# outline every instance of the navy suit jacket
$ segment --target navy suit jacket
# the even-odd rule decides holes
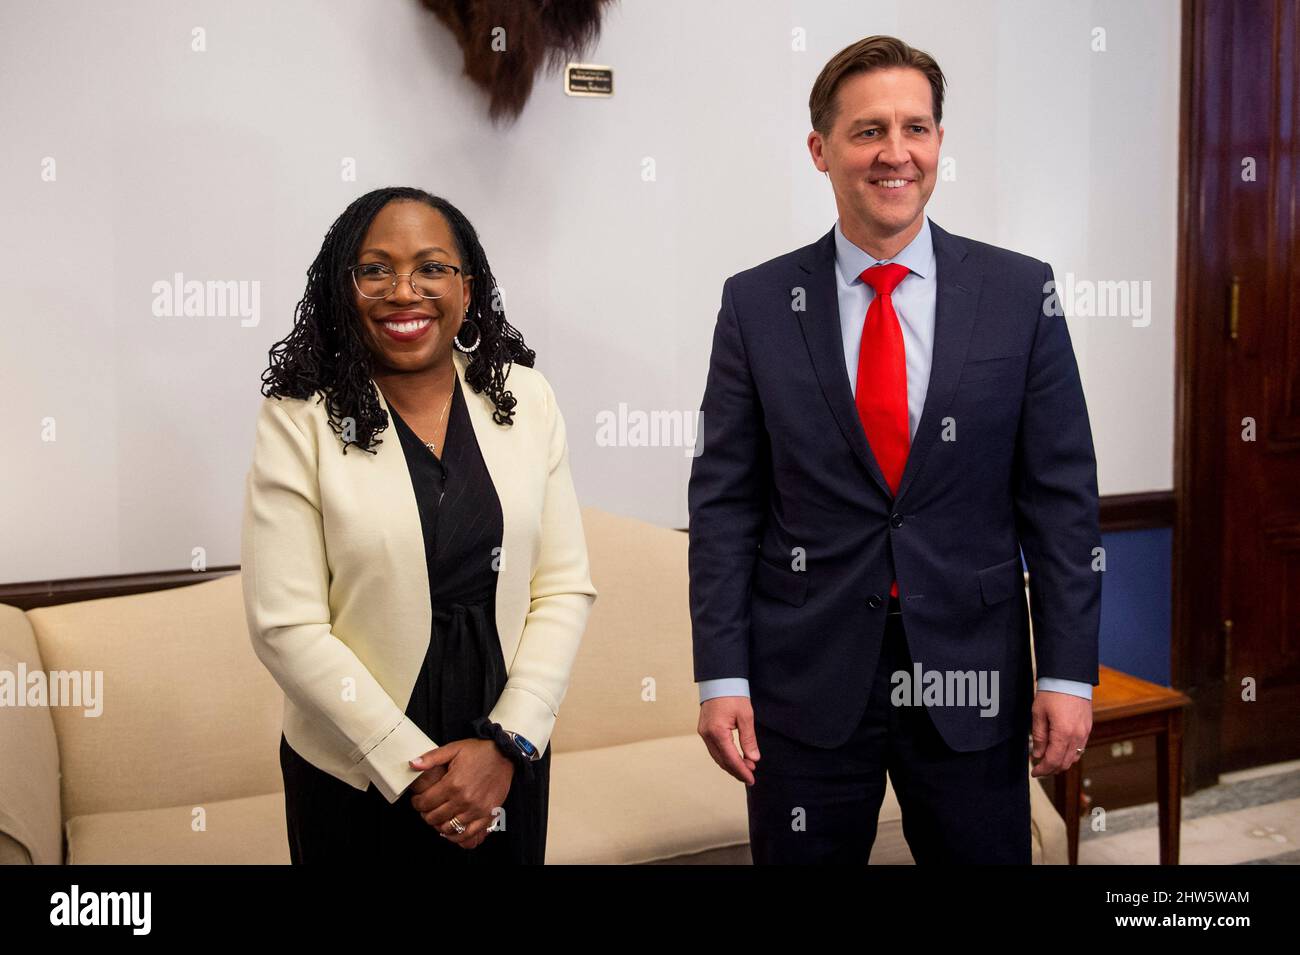
[[[930,221],[937,266],[937,295],[931,376],[923,411],[896,497],[891,493],[863,431],[846,374],[838,314],[833,229],[815,243],[730,277],[724,285],[701,412],[700,442],[689,482],[689,565],[695,680],[747,677],[756,720],[810,746],[833,747],[845,743],[862,719],[880,655],[891,581],[897,580],[906,637],[914,661],[926,671],[998,675],[997,713],[978,705],[929,707],[934,724],[950,748],[975,752],[1029,730],[1033,688],[1021,550],[1029,570],[1036,666],[1053,677],[1097,684],[1101,574],[1092,567],[1101,547],[1094,447],[1077,365],[1046,262],[949,233]]]

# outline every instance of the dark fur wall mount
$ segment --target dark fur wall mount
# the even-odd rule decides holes
[[[464,54],[464,73],[490,96],[489,116],[495,121],[518,118],[529,98],[537,73],[544,68],[554,73],[569,60],[579,58],[599,36],[602,8],[613,0],[421,0],[452,32]]]

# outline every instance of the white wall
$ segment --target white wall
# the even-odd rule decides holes
[[[939,182],[928,211],[944,228],[1050,260],[1059,278],[1150,281],[1155,305],[1146,328],[1126,318],[1071,318],[1097,444],[1102,494],[1171,488],[1179,11],[1177,1],[825,2],[821,0],[624,0],[608,12],[601,42],[586,60],[614,66],[616,95],[608,100],[565,97],[558,77],[544,77],[516,126],[493,129],[450,35],[414,0],[294,0],[203,3],[145,0],[115,4],[63,1],[0,7],[0,202],[3,208],[0,369],[7,424],[0,488],[4,530],[0,582],[190,567],[195,546],[212,566],[236,563],[242,493],[267,349],[287,332],[309,266],[330,223],[354,197],[380,185],[414,184],[449,197],[475,221],[505,293],[509,319],[524,333],[563,403],[577,488],[582,502],[682,527],[691,457],[680,447],[599,447],[596,415],[619,408],[692,412],[699,405],[723,278],[819,237],[836,218],[829,183],[813,169],[805,151],[808,90],[825,60],[868,33],[892,33],[934,54],[950,79],[943,155],[956,159],[956,180]],[[258,282],[261,320],[249,328],[237,317],[155,318],[152,285],[179,272],[189,279]],[[193,28],[205,29],[207,52],[191,51]],[[1107,52],[1090,51],[1096,27],[1105,28]],[[344,158],[356,159],[357,180],[341,180]],[[793,29],[806,30],[806,51],[791,50]],[[654,158],[656,180],[643,180],[644,159]],[[47,419],[54,419],[57,441],[42,440]]]

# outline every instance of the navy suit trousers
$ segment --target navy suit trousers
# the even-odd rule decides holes
[[[747,787],[751,848],[754,864],[867,864],[874,842],[888,774],[901,808],[903,833],[917,864],[1030,864],[1031,858],[1028,737],[1017,734],[987,749],[973,752],[954,752],[941,739],[925,707],[891,705],[891,673],[912,670],[912,662],[900,614],[889,613],[880,661],[861,723],[845,745],[830,749],[813,747],[780,734],[761,724],[761,714],[755,713],[759,759],[753,787]]]

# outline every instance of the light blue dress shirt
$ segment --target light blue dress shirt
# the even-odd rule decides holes
[[[923,217],[922,227],[913,240],[892,259],[878,260],[846,239],[838,219],[834,231],[838,305],[846,372],[851,390],[855,393],[861,336],[868,308],[875,295],[874,289],[860,279],[861,273],[871,266],[893,262],[904,265],[910,270],[891,295],[904,340],[907,379],[909,438],[914,439],[928,389],[934,336],[937,290],[936,263],[928,217]],[[748,680],[744,678],[720,678],[699,682],[700,702],[719,696],[750,696]],[[1091,700],[1092,687],[1089,683],[1040,676],[1037,680],[1037,689],[1066,693]]]

